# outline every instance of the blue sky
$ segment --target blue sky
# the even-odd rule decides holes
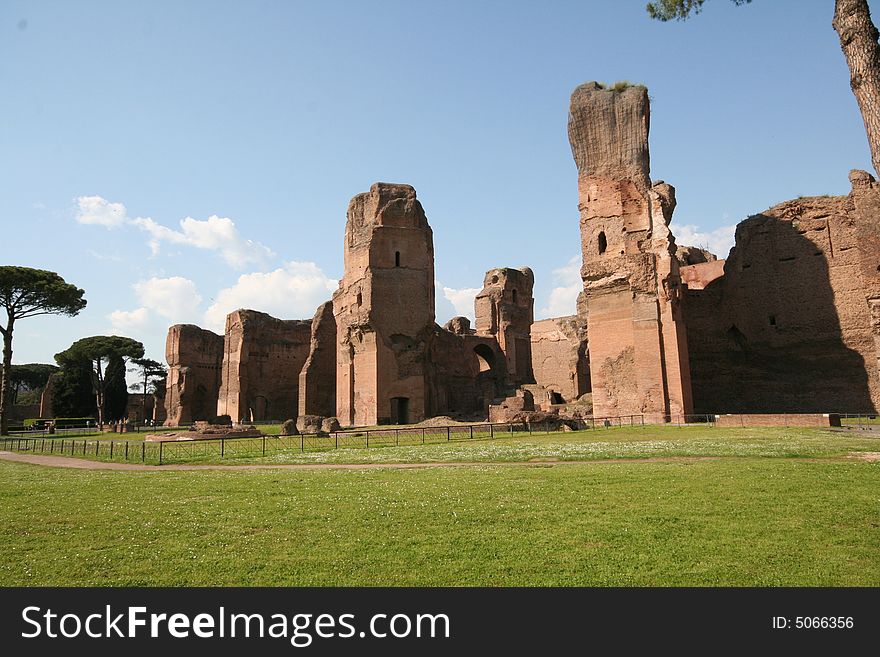
[[[342,272],[345,213],[349,199],[378,180],[413,184],[434,230],[439,323],[472,308],[472,295],[489,267],[529,265],[536,273],[536,315],[573,314],[579,252],[576,174],[565,132],[569,95],[584,80],[627,80],[647,84],[652,101],[651,134],[652,177],[676,185],[679,204],[671,226],[680,243],[697,243],[727,253],[735,223],[778,202],[801,195],[846,194],[850,168],[870,169],[869,152],[827,0],[757,0],[743,7],[715,0],[689,22],[663,24],[647,19],[644,0],[515,2],[509,1],[283,1],[6,2],[0,5],[0,209],[2,263],[50,269],[86,290],[88,307],[79,317],[26,319],[16,329],[14,362],[47,361],[81,336],[113,332],[143,340],[149,356],[162,360],[167,326],[188,321],[221,331],[226,312],[250,306],[284,318],[307,318],[330,294]]]

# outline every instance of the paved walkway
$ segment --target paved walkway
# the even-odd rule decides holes
[[[53,467],[76,469],[121,471],[170,471],[225,470],[237,471],[250,470],[359,470],[388,469],[417,469],[451,467],[520,466],[519,467],[579,464],[635,463],[664,462],[691,462],[711,460],[718,460],[719,457],[696,456],[692,457],[658,457],[631,459],[573,460],[540,459],[518,462],[495,461],[491,462],[445,462],[348,464],[326,463],[304,464],[242,464],[238,465],[210,464],[179,464],[153,465],[138,463],[125,463],[94,461],[84,459],[58,456],[29,454],[0,451],[0,459],[8,461]]]

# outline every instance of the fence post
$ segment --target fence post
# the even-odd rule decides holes
[[[473,437],[473,425],[470,425],[469,428],[470,438],[472,441]]]
[[[304,452],[304,434],[300,434],[301,436],[301,452]]]
[[[398,446],[399,446],[399,428],[395,428],[395,445]]]
[[[264,434],[262,437],[262,455],[265,456],[266,452],[266,437]]]
[[[83,455],[85,455],[86,451],[86,446],[87,448],[86,442],[87,442],[85,438],[83,441]]]
[[[225,440],[222,436],[221,439],[221,458],[225,458]]]
[[[129,443],[127,440],[125,443],[125,459],[126,463],[128,461]]]
[[[145,462],[145,442],[142,442],[142,462]],[[161,446],[161,441],[160,444]]]
[[[112,461],[113,455],[113,453],[114,441],[111,440],[110,447],[110,458]]]
[[[160,444],[159,457],[159,465],[162,465],[163,457],[163,451],[164,441],[162,441],[158,444]]]
[[[366,442],[365,440],[366,448],[369,448],[369,430],[366,430],[365,432],[365,436]]]
[[[338,432],[334,432],[335,444],[335,449],[338,449]]]
[[[95,454],[96,458],[98,457],[99,453],[100,441],[96,439],[96,450]]]
[[[451,440],[450,439],[450,432],[451,430],[449,426],[446,427],[447,431],[447,441]]]
[[[494,439],[494,424],[493,426],[490,422],[489,426],[490,428],[490,439]]]

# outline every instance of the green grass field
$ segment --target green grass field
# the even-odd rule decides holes
[[[116,472],[55,469],[0,461],[0,585],[656,585],[819,586],[880,585],[880,464],[845,456],[854,452],[880,452],[880,440],[852,434],[807,430],[757,429],[736,430],[651,428],[589,432],[458,444],[290,454],[283,461],[347,458],[351,461],[487,461],[486,465],[425,469]],[[605,459],[689,455],[718,457],[707,460],[601,462]],[[596,461],[524,467],[502,462],[552,458]]]

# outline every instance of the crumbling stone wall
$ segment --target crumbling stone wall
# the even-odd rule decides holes
[[[634,85],[615,92],[593,82],[579,86],[572,94],[569,119],[569,135],[573,156],[577,165],[583,263],[581,274],[585,286],[578,310],[587,325],[590,338],[590,373],[594,407],[597,415],[644,414],[657,421],[670,414],[689,413],[692,407],[686,336],[680,305],[681,288],[674,241],[668,227],[675,205],[674,188],[660,181],[652,185],[649,174],[649,103],[646,88]]]
[[[530,268],[513,269],[509,268],[490,269],[485,275],[483,288],[475,298],[476,331],[478,335],[495,337],[505,355],[507,372],[511,382],[516,386],[535,382],[532,363],[530,331],[534,318],[534,304],[533,295],[534,275]]]
[[[336,335],[337,331],[332,302],[327,301],[319,307],[311,323],[311,335],[308,355],[299,376],[299,416],[310,415],[328,417],[334,417],[336,413]]]
[[[253,310],[237,310],[227,315],[222,367],[222,379],[216,415],[229,415],[233,421],[246,421],[251,422],[270,419],[282,419],[295,417],[298,409],[299,375],[309,354],[311,339],[311,320],[281,320]]]
[[[863,172],[852,173],[853,191],[846,197],[807,197],[785,202],[740,223],[736,231],[736,244],[724,266],[724,274],[701,289],[687,289],[685,303],[696,412],[759,413],[867,412],[880,408],[880,380],[878,376],[878,321],[875,309],[880,291],[880,191],[872,178]]]
[[[353,425],[418,422],[426,418],[426,377],[425,364],[429,339],[434,330],[434,272],[432,231],[414,189],[410,185],[375,183],[368,192],[355,196],[349,204],[345,234],[345,272],[338,291],[334,293],[333,304],[337,327],[337,414],[342,424]]]
[[[544,388],[553,398],[539,401],[557,404],[571,402],[590,391],[589,355],[586,325],[576,316],[569,316],[536,321],[531,328],[531,346],[533,369],[536,384]]]
[[[506,368],[506,357],[494,336],[482,336],[469,332],[455,332],[436,326],[430,340],[427,362],[428,382],[428,416],[445,415],[486,417],[490,405],[500,398],[513,394],[513,387],[509,381]],[[467,318],[455,318],[446,325],[460,328],[466,326]]]
[[[209,420],[215,416],[221,380],[221,368],[223,359],[224,337],[194,325],[174,325],[169,328],[166,340],[166,359],[168,366],[165,400],[165,424],[169,426],[187,425],[197,420]]]
[[[680,275],[682,283],[690,290],[696,290],[703,289],[713,281],[724,275],[724,268],[726,260],[714,260],[680,267]]]

